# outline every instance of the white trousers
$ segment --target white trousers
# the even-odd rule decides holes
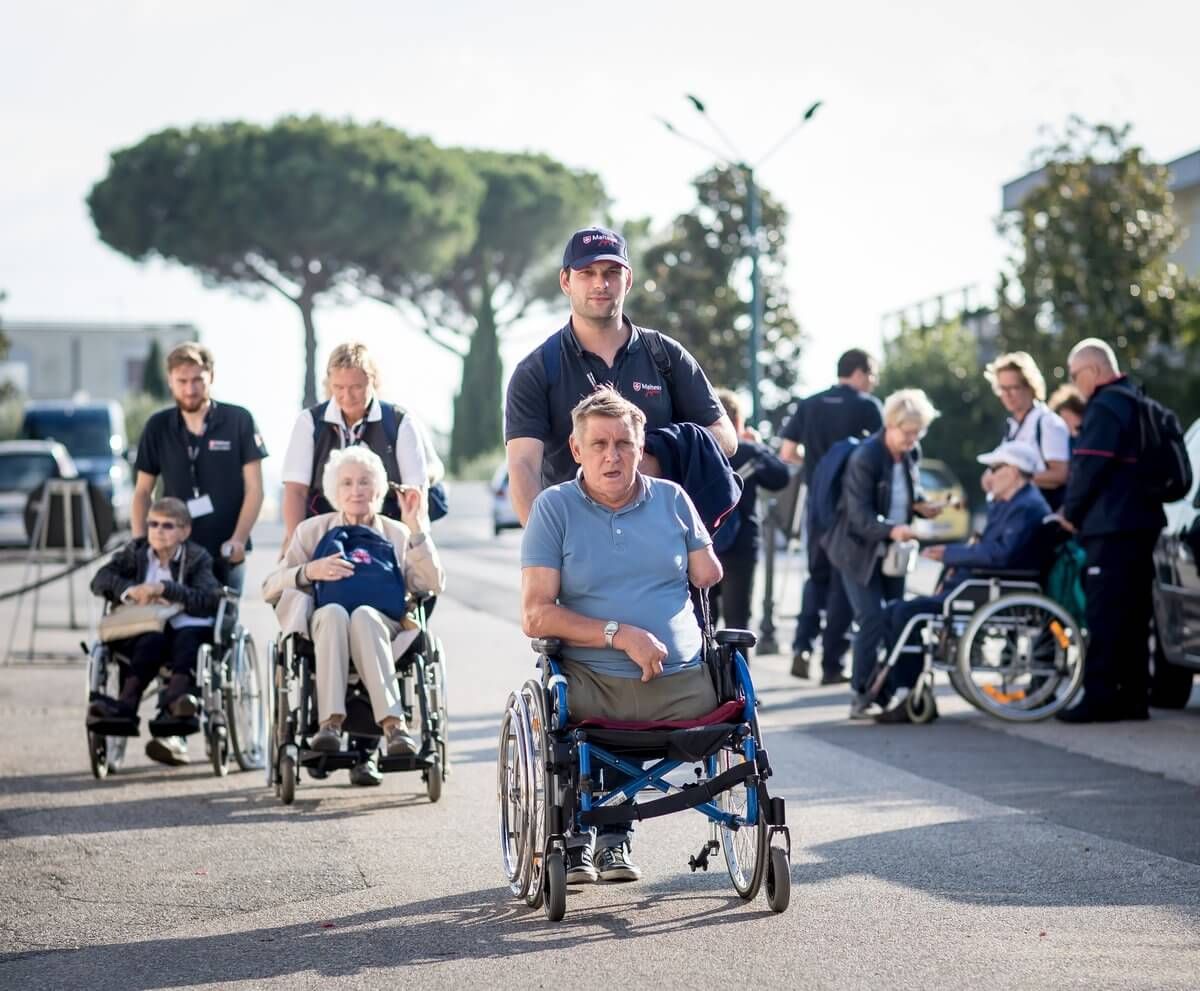
[[[389,717],[404,718],[391,641],[401,628],[399,624],[370,606],[356,607],[351,615],[340,605],[333,604],[318,608],[312,616],[311,627],[316,658],[316,679],[319,719],[323,723],[333,716],[344,716],[350,658],[354,657],[355,667],[368,692],[374,716],[378,723]]]

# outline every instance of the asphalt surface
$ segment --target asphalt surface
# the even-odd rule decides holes
[[[692,875],[686,865],[708,833],[692,812],[642,825],[635,849],[643,881],[578,889],[557,926],[512,900],[501,878],[495,835],[495,739],[503,700],[533,672],[533,657],[517,625],[518,534],[492,535],[482,489],[458,487],[452,516],[435,528],[452,583],[434,618],[450,659],[453,774],[438,805],[428,803],[419,774],[389,775],[378,789],[351,789],[343,772],[324,781],[302,780],[294,807],[281,807],[259,771],[214,778],[195,739],[192,766],[170,769],[151,763],[132,740],[126,767],[102,783],[91,779],[84,741],[84,668],[77,662],[16,663],[0,670],[0,988],[288,988],[708,986],[782,987],[1195,988],[1200,979],[1200,691],[1185,713],[1155,713],[1150,722],[1089,728],[1049,724],[1010,729],[972,710],[940,685],[943,718],[929,727],[886,727],[846,722],[847,692],[791,680],[783,655],[755,659],[764,732],[792,828],[792,906],[782,917],[736,897],[721,864]],[[262,650],[275,628],[269,609],[248,599],[243,613]],[[256,581],[273,565],[272,527],[263,527],[252,567]],[[44,619],[62,619],[66,596],[60,583],[43,600]],[[64,649],[87,633],[39,632],[39,647]],[[0,591],[17,585],[20,567],[0,563]],[[0,635],[12,629],[16,602],[0,601]],[[781,602],[798,599],[798,579],[781,581]],[[791,633],[790,607],[778,618],[784,641]]]

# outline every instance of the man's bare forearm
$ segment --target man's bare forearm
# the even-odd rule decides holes
[[[540,471],[527,463],[518,461],[509,465],[509,499],[523,527],[527,524],[533,502],[542,490],[541,484]]]

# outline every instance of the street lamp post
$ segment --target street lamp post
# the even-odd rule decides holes
[[[748,164],[729,139],[708,114],[704,104],[697,96],[686,94],[687,99],[732,153],[732,158],[704,142],[681,132],[665,119],[661,121],[671,133],[714,154],[721,163],[740,172],[746,185],[746,207],[749,236],[748,256],[751,264],[751,297],[750,308],[751,324],[748,345],[749,382],[753,423],[756,427],[762,420],[759,355],[762,339],[764,306],[761,283],[760,260],[762,234],[761,206],[754,171],[774,154],[805,124],[814,116],[823,101],[816,101],[810,105],[796,125],[790,130],[754,165]]]

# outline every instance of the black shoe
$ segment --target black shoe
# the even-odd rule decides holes
[[[171,737],[153,738],[146,743],[145,752],[148,757],[157,762],[171,766],[180,766],[188,764],[189,760],[186,743],[182,737],[170,736]]]
[[[593,863],[592,849],[590,845],[571,847],[566,850],[566,883],[575,885],[597,882],[598,875]]]
[[[188,718],[196,715],[199,710],[199,701],[196,696],[189,693],[177,698],[167,706],[170,715],[176,718]]]
[[[849,684],[850,678],[840,671],[836,672],[827,672],[823,673],[820,683],[822,686],[829,685]]]
[[[120,700],[104,697],[92,701],[88,708],[88,717],[100,719],[132,719],[137,717],[136,708]]]
[[[367,787],[381,785],[383,776],[379,769],[374,753],[368,760],[353,766],[350,772],[350,781],[352,785]]]
[[[809,668],[811,656],[811,651],[802,651],[794,654],[790,673],[794,677],[805,680],[810,678]]]
[[[907,696],[893,703],[882,712],[874,717],[875,722],[881,724],[906,724],[912,722],[907,705]]]
[[[1076,724],[1119,721],[1126,717],[1115,706],[1090,704],[1086,696],[1083,701],[1072,707],[1056,713],[1055,718],[1063,723]]]

